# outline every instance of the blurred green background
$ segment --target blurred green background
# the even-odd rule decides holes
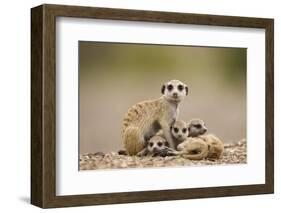
[[[208,133],[214,133],[225,142],[234,142],[246,137],[246,56],[247,50],[243,48],[227,48],[157,45],[92,42],[79,41],[79,46],[80,122],[80,153],[90,153],[100,151],[104,152],[115,151],[123,148],[121,135],[122,121],[127,109],[137,103],[144,100],[155,99],[161,96],[161,87],[163,83],[176,78],[189,86],[189,94],[180,106],[180,113],[179,118],[187,121],[193,118],[200,118],[204,120],[208,128]]]

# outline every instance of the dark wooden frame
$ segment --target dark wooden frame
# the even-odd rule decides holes
[[[274,19],[208,15],[148,11],[119,9],[84,7],[56,5],[42,5],[31,9],[31,125],[31,203],[43,208],[122,203],[140,202],[199,198],[260,194],[274,193]],[[55,66],[56,60],[55,56],[56,48],[56,43],[55,39],[56,31],[56,17],[72,17],[150,22],[205,25],[256,28],[260,28],[265,29],[266,35],[266,115],[265,124],[266,122],[266,165],[265,169],[266,173],[266,183],[257,185],[198,188],[192,189],[179,189],[152,191],[97,194],[83,195],[56,196],[56,98],[55,94],[56,86],[56,71]]]

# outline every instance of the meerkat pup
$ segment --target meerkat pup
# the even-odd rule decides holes
[[[200,119],[193,119],[189,121],[187,125],[188,127],[188,137],[199,137],[197,136],[202,135],[207,132],[207,127],[205,125],[204,121]]]
[[[192,160],[200,160],[205,158],[209,158],[214,159],[220,158],[224,150],[224,146],[222,141],[214,135],[213,134],[203,135],[207,130],[207,129],[203,121],[199,119],[192,119],[188,124],[189,137],[182,143],[177,146],[178,151],[179,149],[179,154],[183,157]]]
[[[170,130],[173,138],[173,143],[175,148],[177,148],[178,145],[187,139],[188,135],[189,135],[188,126],[186,122],[182,120],[178,120],[172,125]]]
[[[168,155],[166,155],[167,157],[170,152],[170,155],[172,155],[173,150],[170,149],[169,146],[168,142],[163,137],[156,135],[155,135],[147,142],[145,148],[136,155],[140,157],[143,156],[162,156],[160,155],[164,152]]]
[[[173,140],[173,144],[172,147],[174,147],[176,149],[178,145],[184,141],[185,141],[188,136],[188,127],[186,122],[182,120],[177,120],[171,125],[170,129],[172,136]],[[156,135],[163,137],[164,137],[162,129],[161,131],[160,129]]]
[[[161,129],[163,130],[163,134],[168,143],[173,147],[173,141],[170,130],[170,126],[177,120],[178,114],[179,109],[178,108],[180,103],[188,93],[188,88],[185,84],[178,80],[171,80],[163,85],[161,90],[162,96],[155,100],[141,102],[135,105],[130,108],[125,116],[123,123],[122,131],[123,141],[125,148],[129,155],[135,155],[143,149],[146,141],[147,141],[153,136]]]
[[[195,138],[187,138],[183,143],[179,144],[177,148],[178,152],[178,155],[182,156],[184,158],[192,160],[200,160],[206,158],[208,155],[208,144],[202,139],[198,137],[199,138]]]

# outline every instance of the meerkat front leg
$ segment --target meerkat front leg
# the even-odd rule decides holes
[[[147,147],[145,147],[142,151],[138,152],[137,155],[139,157],[145,156],[149,153]]]

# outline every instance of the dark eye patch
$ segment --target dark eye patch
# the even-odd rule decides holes
[[[193,125],[197,128],[201,128],[202,127],[201,124]]]
[[[183,85],[178,85],[178,90],[181,91],[184,89]]]
[[[182,131],[184,133],[186,133],[187,129],[185,128],[183,128]]]
[[[161,147],[163,144],[162,142],[158,142],[157,145]]]
[[[170,91],[173,90],[173,85],[168,85],[167,89]]]
[[[149,146],[152,147],[153,145],[152,141],[150,144],[149,142]]]
[[[174,130],[175,134],[176,133],[180,130],[179,129],[175,127]]]

